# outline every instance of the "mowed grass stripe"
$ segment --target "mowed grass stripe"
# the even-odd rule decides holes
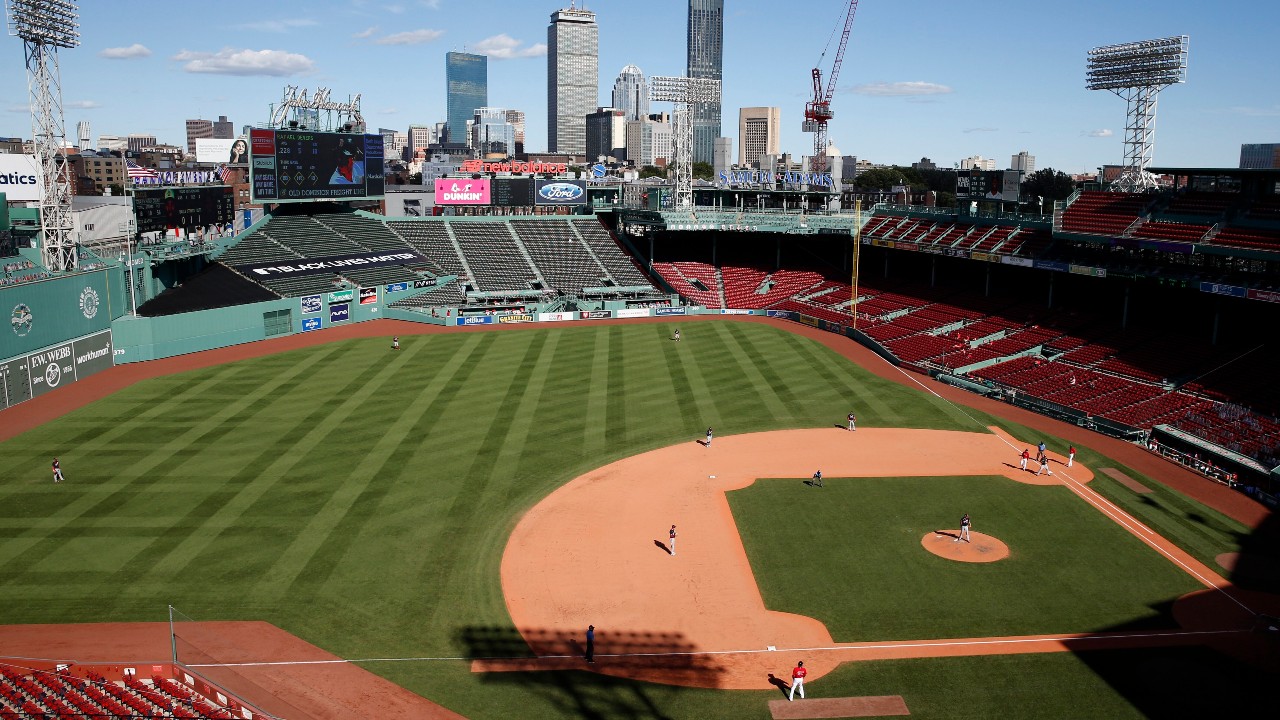
[[[586,411],[587,421],[583,435],[583,452],[587,455],[605,450],[607,440],[606,426],[603,420],[607,414],[611,360],[610,350],[611,334],[606,332],[595,332],[586,390],[587,406]]]
[[[59,507],[45,517],[32,519],[28,533],[5,544],[0,550],[0,574],[4,573],[10,563],[20,554],[23,565],[35,562],[55,551],[69,538],[78,535],[78,519],[112,511],[112,495],[143,479],[145,474],[133,469],[141,466],[154,471],[144,460],[122,469],[118,475],[105,476],[100,473],[94,476],[86,472],[76,490],[81,493],[78,498]],[[255,391],[224,407],[222,411],[211,417],[199,427],[177,435],[164,444],[160,449],[149,453],[144,457],[152,458],[160,453],[167,459],[181,452],[205,434],[215,431],[270,393],[273,389],[294,381],[297,375],[324,357],[322,353],[313,355],[298,365],[296,372],[281,374]],[[135,422],[124,423],[137,429]],[[157,479],[153,475],[149,480],[153,482]],[[105,478],[98,482],[97,477]]]
[[[382,487],[381,494],[389,484],[390,459],[395,449],[408,438],[417,420],[438,394],[439,384],[433,384],[408,403],[393,421],[379,423],[379,438],[364,451],[363,458],[346,477],[326,503],[301,529],[294,540],[279,556],[266,574],[266,580],[256,585],[253,591],[269,600],[276,600],[283,596],[317,551],[350,512],[353,506],[370,488],[370,484],[377,480]],[[352,404],[370,403],[378,415],[386,417],[388,409],[383,398],[369,399],[382,384],[391,381],[402,367],[411,363],[422,344],[406,344],[401,352],[364,388],[351,399]],[[451,376],[461,364],[464,353],[459,354],[437,378],[437,382],[445,372]],[[328,442],[343,443],[340,437],[330,437]],[[332,434],[342,433],[340,423]]]
[[[389,599],[384,589],[395,577],[411,583],[412,568],[431,541],[431,490],[440,486],[442,495],[452,498],[461,479],[451,473],[458,455],[452,453],[463,441],[449,442],[449,436],[459,437],[445,413],[467,387],[469,378],[500,339],[496,333],[467,336],[464,344],[456,337],[438,339],[439,345],[454,351],[441,363],[426,388],[427,401],[402,444],[384,458],[383,475],[389,482],[369,486],[348,512],[334,526],[288,587],[288,596],[309,603],[320,601],[326,588],[335,597],[364,600],[357,603],[363,608],[376,608]]]
[[[410,350],[385,365],[379,372],[360,383],[356,390],[348,394],[342,402],[306,432],[299,441],[291,446],[276,445],[276,459],[264,468],[257,478],[239,490],[233,499],[219,507],[211,519],[220,520],[233,520],[255,503],[277,483],[288,478],[295,465],[305,459],[308,453],[326,440],[334,430],[340,428],[347,416],[380,388],[394,380],[397,371],[414,356],[414,351]],[[192,532],[167,555],[155,563],[149,576],[162,576],[179,572],[187,566],[195,556],[217,538],[218,532],[216,526],[206,525]]]
[[[625,441],[627,435],[626,408],[628,397],[626,390],[626,359],[628,355],[627,344],[624,340],[624,328],[618,324],[608,327],[609,345],[614,349],[609,368],[607,383],[606,413],[604,420],[605,436],[607,440]]]
[[[744,340],[745,335],[741,332],[740,323],[716,323],[714,326],[718,336],[730,353],[739,371],[755,388],[775,419],[788,419],[801,415],[803,410],[795,398],[790,396],[778,375],[771,368],[767,371],[771,377],[766,377],[764,368],[769,368],[769,363],[760,363],[761,359],[768,356],[750,343]]]
[[[652,334],[656,336],[660,342],[670,346],[657,355],[662,359],[664,372],[660,374],[672,388],[674,395],[674,403],[680,414],[682,428],[687,432],[695,432],[705,416],[693,400],[693,391],[679,354],[681,343],[676,343],[670,339],[671,330],[665,325],[653,325]]]
[[[683,339],[674,345],[676,362],[671,364],[672,369],[683,379],[688,391],[688,397],[678,399],[682,402],[691,402],[696,410],[696,426],[712,426],[723,425],[723,420],[718,407],[715,396],[704,377],[699,361],[708,355],[687,337],[689,333],[682,333]]]

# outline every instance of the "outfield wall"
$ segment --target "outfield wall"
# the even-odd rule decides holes
[[[109,329],[113,318],[128,312],[125,283],[120,268],[105,268],[99,270],[0,288],[0,311],[5,314],[7,328],[0,330],[0,360],[12,359],[40,349]]]

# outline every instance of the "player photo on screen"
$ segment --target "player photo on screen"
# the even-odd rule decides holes
[[[337,148],[337,162],[329,180],[329,185],[363,185],[365,177],[365,168],[363,144],[359,138],[343,138]]]

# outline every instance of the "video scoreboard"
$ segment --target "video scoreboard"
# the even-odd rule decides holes
[[[251,199],[256,202],[375,200],[384,197],[384,170],[383,135],[372,134],[330,133],[306,131],[253,129],[250,133]]]

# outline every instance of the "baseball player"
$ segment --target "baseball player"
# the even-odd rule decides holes
[[[1039,476],[1046,474],[1052,476],[1052,470],[1048,466],[1048,460],[1045,455],[1041,455],[1037,460],[1039,467],[1036,475]]]
[[[1027,465],[1030,458],[1029,449],[1024,449],[1020,456],[1020,470],[1027,470]]]
[[[958,544],[962,539],[967,543],[971,543],[970,533],[971,523],[970,517],[966,512],[963,516],[960,523],[960,531],[959,535],[955,540]]]
[[[1038,446],[1038,452],[1042,457],[1046,452],[1047,448],[1046,443],[1042,440]]]
[[[586,635],[586,646],[584,655],[587,663],[594,663],[594,646],[595,636],[594,625],[589,625]]]
[[[1068,455],[1068,461],[1067,466],[1068,468],[1072,467],[1074,461],[1074,457],[1076,453],[1076,448],[1070,445]]]
[[[711,427],[708,427],[706,434],[705,445],[708,449],[711,446],[713,438],[713,431]]]
[[[673,336],[673,340],[676,342],[681,342],[681,332],[679,328],[675,328]]]
[[[400,345],[398,336],[393,337],[392,350],[400,350]]]
[[[59,460],[55,457],[52,461],[52,468],[53,482],[57,483],[61,482],[64,478],[63,474],[60,468]]]
[[[812,485],[819,488],[824,487],[822,473],[820,469],[813,474],[812,479]]]
[[[676,527],[673,523],[669,531],[669,551],[671,556],[675,556],[676,552],[676,542],[677,536]]]
[[[804,684],[804,680],[807,674],[807,670],[804,666],[803,661],[798,661],[797,665],[792,671],[792,681],[788,699],[792,702],[798,688],[801,698],[805,699]]]
[[[851,412],[847,415],[848,425],[848,431],[856,431],[856,417],[855,413]]]

